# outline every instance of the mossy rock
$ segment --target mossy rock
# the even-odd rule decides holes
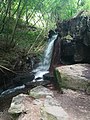
[[[90,85],[89,85],[86,90],[86,92],[89,96],[90,94]]]
[[[55,72],[58,83],[60,87],[68,88],[76,90],[86,91],[86,89],[89,93],[90,91],[88,87],[89,83],[90,85],[90,78],[89,73],[88,75],[90,69],[90,65],[88,64],[89,65],[81,64],[77,64],[75,65],[70,65],[58,67],[55,69]]]

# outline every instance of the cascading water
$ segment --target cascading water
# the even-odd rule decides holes
[[[51,35],[53,36],[49,38],[47,45],[45,49],[45,50],[42,61],[41,61],[36,69],[31,72],[34,72],[35,74],[35,79],[31,82],[43,81],[43,75],[47,73],[49,73],[49,69],[51,62],[52,55],[54,42],[57,38],[58,35],[57,34],[53,34],[55,35]],[[1,97],[5,96],[6,95],[10,94],[18,90],[26,88],[25,87],[24,83],[23,85],[15,87],[15,88],[8,89],[2,92],[0,96]]]
[[[42,61],[40,62],[38,67],[34,70],[32,71],[35,72],[35,79],[33,81],[34,83],[37,79],[40,80],[44,80],[42,79],[44,74],[49,73],[49,69],[51,62],[52,54],[54,42],[57,38],[57,34],[54,34],[54,36],[53,34],[51,38],[49,38],[47,45],[45,49],[44,55]]]

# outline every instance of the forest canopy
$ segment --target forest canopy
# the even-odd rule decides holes
[[[8,66],[6,65],[11,64],[11,60],[16,58],[18,50],[19,51],[20,51],[19,57],[21,54],[21,50],[23,54],[38,53],[42,51],[44,47],[47,34],[50,29],[55,29],[56,25],[57,22],[60,21],[69,19],[73,17],[79,12],[85,10],[90,10],[90,0],[0,0],[0,52],[0,61],[1,65]],[[24,53],[23,53],[23,49],[24,49]],[[13,53],[13,57],[12,55]]]

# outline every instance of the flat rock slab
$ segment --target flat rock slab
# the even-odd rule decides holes
[[[45,106],[43,109],[44,114],[43,112],[43,114],[44,118],[43,116],[44,120],[70,120],[67,113],[64,111],[62,107],[56,106],[47,106],[49,107]]]
[[[36,87],[31,90],[30,89],[29,95],[35,98],[40,98],[45,97],[49,95],[49,96],[53,96],[53,92],[46,88],[42,86],[38,86]]]
[[[69,65],[58,67],[56,69],[56,76],[59,83],[60,87],[64,87],[73,89],[77,90],[81,90],[87,92],[89,95],[90,93],[90,64],[75,64],[73,65]]]

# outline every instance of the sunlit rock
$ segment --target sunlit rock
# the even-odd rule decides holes
[[[43,116],[44,120],[69,120],[69,118],[68,114],[64,111],[62,107],[56,106],[46,106],[42,108],[43,114]]]
[[[31,96],[35,98],[40,98],[45,97],[49,95],[49,96],[53,96],[53,92],[46,88],[42,86],[38,86],[36,87],[29,91],[31,92],[29,93],[30,95]]]
[[[40,99],[35,99],[31,97],[28,95],[22,94],[18,95],[12,99],[12,102],[10,107],[8,111],[12,116],[13,119],[18,120],[69,120],[69,116],[68,115],[61,106],[55,98],[53,94],[53,92],[46,88],[42,86],[39,86],[31,90],[32,91],[34,90],[35,93],[33,94],[39,93],[39,97],[38,95],[36,95],[32,97],[36,97]],[[41,94],[40,92],[41,89]],[[43,95],[42,93],[43,91]]]
[[[76,64],[74,65],[69,65],[58,67],[56,69],[56,73],[55,73],[59,84],[60,86],[61,87],[70,88],[72,89],[86,91],[86,89],[89,93],[89,89],[88,86],[90,86],[90,65],[88,64]],[[87,89],[88,87],[88,91]]]
[[[22,94],[20,94],[15,97],[13,97],[11,105],[8,111],[10,114],[18,114],[28,111],[29,106],[27,108],[26,105],[28,102],[28,105],[30,104],[31,100],[28,95]],[[26,102],[26,100],[27,100],[27,101]]]

